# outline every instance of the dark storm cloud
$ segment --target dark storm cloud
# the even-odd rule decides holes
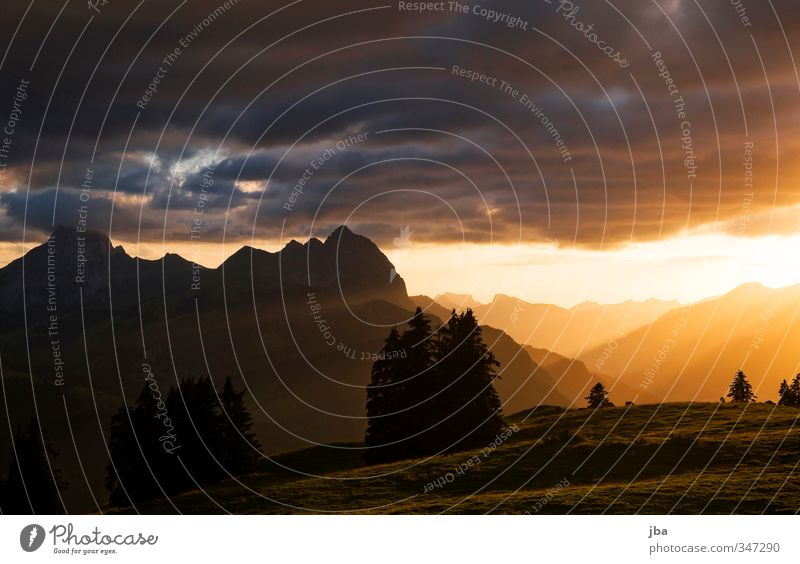
[[[27,12],[23,1],[6,7],[0,30],[10,41],[0,74],[0,117],[5,123],[22,79],[31,83],[4,153],[0,218],[6,240],[18,240],[23,225],[40,237],[56,223],[74,224],[81,186],[90,170],[94,225],[111,226],[115,239],[186,239],[201,197],[206,238],[275,238],[284,227],[289,236],[303,236],[348,221],[384,243],[396,235],[398,226],[413,225],[417,241],[502,240],[555,240],[564,245],[613,246],[634,239],[652,239],[717,221],[726,230],[746,209],[754,227],[736,234],[762,234],[765,215],[798,203],[796,154],[800,120],[795,110],[800,92],[783,32],[794,38],[800,25],[800,7],[787,0],[774,2],[779,21],[767,3],[745,2],[747,23],[728,1],[594,2],[539,1],[465,2],[466,14],[448,9],[422,14],[398,9],[398,3],[305,1],[284,7],[281,2],[172,2],[110,3],[96,11],[71,2],[56,20],[60,7],[36,1]],[[752,143],[753,193],[749,194],[743,165],[747,143]],[[489,76],[483,83],[453,72],[454,65]],[[665,65],[678,93],[671,94],[656,58]],[[617,53],[624,65],[602,51],[597,41]],[[685,116],[678,116],[677,97],[685,101]],[[213,181],[200,191],[204,174]]]

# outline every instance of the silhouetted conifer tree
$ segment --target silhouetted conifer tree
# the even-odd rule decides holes
[[[195,378],[191,376],[182,380],[178,388],[172,387],[164,400],[155,383],[145,384],[133,409],[123,405],[112,418],[110,433],[111,460],[107,466],[106,486],[110,492],[110,504],[123,506],[217,482],[224,477],[244,473],[253,469],[260,445],[252,431],[252,418],[244,404],[243,392],[236,392],[229,377],[218,395],[209,377]]]
[[[438,420],[434,421],[430,433],[433,439],[426,449],[433,452],[443,449],[467,448],[484,446],[493,440],[504,427],[502,420],[500,401],[493,384],[499,364],[482,339],[482,332],[471,309],[457,315],[453,312],[448,322],[439,333],[436,354],[438,362],[434,374],[436,382],[435,393],[430,402],[433,412]]]
[[[14,449],[0,505],[4,514],[59,514],[65,511],[59,492],[68,486],[61,476],[60,470],[53,464],[57,454],[52,448],[46,433],[42,431],[36,418],[32,418],[26,431],[18,430],[14,438]]]
[[[105,484],[110,493],[109,501],[112,506],[126,506],[165,495],[177,489],[174,483],[176,473],[179,466],[172,453],[165,451],[163,442],[169,434],[176,435],[170,429],[171,421],[163,408],[159,411],[159,400],[165,406],[157,389],[145,384],[139,395],[133,408],[123,404],[112,418],[109,435],[109,447],[111,458],[106,468],[107,474]]]
[[[403,438],[401,433],[402,427],[400,421],[405,414],[398,413],[399,397],[401,393],[400,384],[397,379],[403,371],[401,364],[408,356],[402,348],[401,338],[396,328],[392,328],[377,359],[373,364],[371,372],[371,381],[367,388],[367,407],[368,425],[365,436],[365,459],[372,464],[394,458],[398,445],[395,443]]]
[[[607,397],[609,395],[604,386],[600,381],[591,388],[588,396],[585,397],[588,403],[588,407],[591,409],[602,408],[610,408],[615,406]]]
[[[367,391],[367,409],[369,421],[365,439],[367,461],[373,463],[431,454],[443,450],[488,445],[504,427],[501,417],[500,401],[494,388],[495,369],[499,364],[483,342],[480,328],[470,309],[458,316],[454,312],[447,326],[434,338],[429,321],[418,307],[407,329],[401,336],[394,328],[388,336],[380,358],[373,365],[371,383]]]
[[[222,466],[222,419],[219,402],[213,384],[208,377],[196,378],[190,376],[181,380],[179,386],[170,390],[166,402],[166,408],[172,420],[181,449],[176,452],[185,471],[176,475],[175,491],[181,491],[195,487],[199,484],[211,484],[226,475]]]
[[[740,370],[738,370],[730,386],[727,396],[735,402],[753,402],[756,398],[751,385],[747,380],[746,375]]]
[[[431,416],[429,400],[435,392],[433,367],[435,363],[435,343],[432,337],[432,331],[429,318],[424,315],[421,308],[417,306],[414,317],[410,321],[400,340],[400,347],[405,356],[396,363],[397,371],[394,378],[397,385],[394,406],[393,424],[400,441],[388,450],[393,454],[392,459],[404,459],[422,454],[420,444],[422,440],[422,435],[429,426]]]
[[[789,386],[785,378],[779,386],[779,398],[778,405],[792,405],[792,399],[790,395]]]
[[[778,405],[791,406],[800,406],[800,374],[797,374],[792,380],[790,384],[784,379],[780,385],[779,390],[779,398]]]
[[[796,374],[789,386],[789,390],[790,396],[793,400],[793,406],[800,406],[800,373]]]

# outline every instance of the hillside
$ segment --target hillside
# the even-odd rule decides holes
[[[619,378],[630,387],[643,390],[661,400],[672,401],[684,400],[713,401],[724,395],[737,369],[745,370],[760,400],[776,400],[779,382],[785,378],[790,380],[800,369],[800,355],[796,347],[800,339],[800,286],[772,289],[756,284],[746,284],[723,296],[671,311],[652,324],[632,332],[616,340],[613,352],[609,354],[608,345],[602,345],[580,357],[587,365],[602,363],[601,371],[615,378]]]
[[[463,452],[372,467],[359,466],[357,445],[331,445],[284,455],[265,462],[263,472],[244,477],[241,484],[231,482],[173,497],[170,503],[156,500],[136,507],[142,513],[303,513],[519,513],[646,514],[795,513],[800,487],[796,478],[799,409],[766,405],[664,404],[591,411],[542,407],[507,418],[519,428],[507,441],[484,457],[480,452]],[[481,461],[460,474],[457,469],[476,454]],[[306,476],[280,468],[281,464],[315,476]],[[429,485],[439,479],[442,487]]]
[[[554,379],[554,384],[561,393],[574,402],[566,405],[573,407],[582,407],[590,389],[596,382],[601,382],[609,392],[609,399],[618,405],[624,405],[626,401],[634,401],[641,404],[652,403],[657,403],[655,397],[645,391],[632,388],[624,382],[601,373],[597,374],[591,373],[584,363],[579,360],[571,359],[544,349],[537,349],[526,344],[525,349],[532,360],[541,366]]]

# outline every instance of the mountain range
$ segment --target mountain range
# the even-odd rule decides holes
[[[369,383],[371,365],[392,326],[403,327],[418,305],[440,326],[454,310],[472,307],[482,327],[484,339],[501,364],[495,385],[507,415],[542,404],[581,408],[589,388],[601,380],[615,403],[715,400],[724,394],[734,371],[745,368],[761,399],[775,398],[779,381],[798,371],[798,354],[792,349],[800,336],[796,310],[800,301],[800,286],[778,290],[750,284],[721,297],[688,306],[655,300],[610,305],[584,304],[568,309],[498,295],[487,305],[463,295],[409,296],[403,279],[376,244],[342,226],[323,240],[292,241],[275,254],[245,246],[212,270],[169,253],[157,261],[133,257],[103,234],[58,227],[47,241],[0,269],[0,364],[3,401],[0,415],[12,432],[36,413],[52,440],[70,486],[66,494],[79,512],[86,509],[87,500],[103,499],[109,418],[123,401],[132,403],[143,386],[145,364],[164,391],[188,375],[208,374],[218,384],[228,375],[246,396],[263,449],[270,454],[318,444],[361,442],[365,426],[365,386]],[[0,468],[6,467],[11,449],[9,432],[0,432]],[[82,468],[80,461],[96,461]]]

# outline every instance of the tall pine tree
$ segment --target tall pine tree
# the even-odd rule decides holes
[[[738,370],[729,388],[729,391],[727,397],[731,398],[733,402],[744,402],[748,403],[756,400],[756,396],[753,391],[752,385],[748,381],[746,376],[742,370]]]
[[[401,364],[407,355],[402,348],[401,338],[396,328],[392,328],[377,359],[373,364],[371,372],[371,381],[367,388],[367,409],[368,425],[365,436],[365,459],[371,463],[376,463],[394,458],[398,447],[397,443],[403,438],[401,433],[403,413],[398,413],[399,399],[401,393],[400,384],[397,379],[402,370]]]
[[[780,385],[779,390],[779,398],[778,405],[789,406],[800,406],[800,374],[797,374],[792,380],[790,384],[784,379]]]
[[[146,383],[138,396],[133,408],[123,404],[112,418],[109,434],[109,447],[111,458],[106,467],[106,487],[109,491],[109,501],[112,506],[127,506],[146,500],[160,497],[178,490],[177,482],[179,464],[174,458],[174,453],[169,453],[164,450],[161,440],[169,431],[160,415],[158,400],[150,386]]]
[[[218,394],[208,377],[196,378],[190,376],[181,380],[178,388],[172,387],[164,400],[156,384],[145,384],[132,410],[124,404],[112,418],[110,432],[111,461],[107,465],[106,486],[110,493],[110,503],[115,506],[124,506],[214,483],[230,474],[237,475],[253,470],[257,462],[260,445],[252,429],[252,418],[244,403],[243,392],[236,392],[229,377]]]
[[[608,398],[608,393],[602,383],[598,381],[591,389],[589,393],[585,398],[587,400],[589,409],[614,407],[614,405]]]
[[[415,312],[400,340],[400,347],[405,356],[396,365],[398,370],[394,377],[397,385],[394,406],[394,425],[397,435],[397,442],[390,450],[393,454],[392,459],[402,459],[424,454],[426,450],[421,448],[421,444],[424,440],[423,436],[430,425],[430,399],[434,392],[434,380],[435,348],[430,321],[423,313],[421,308],[417,307]]]
[[[389,335],[379,359],[373,364],[371,383],[367,391],[367,412],[369,421],[365,439],[367,461],[373,463],[433,454],[440,451],[485,446],[491,442],[503,428],[499,399],[493,385],[498,363],[483,341],[480,329],[471,309],[457,316],[454,311],[447,325],[436,336],[432,332],[430,322],[418,307],[402,337],[394,328]]]
[[[436,450],[484,446],[493,440],[503,428],[500,401],[493,384],[499,364],[482,339],[482,331],[471,309],[457,315],[454,311],[446,326],[441,329],[437,345],[436,394],[431,401],[432,410],[439,419],[433,428],[431,446]]]

